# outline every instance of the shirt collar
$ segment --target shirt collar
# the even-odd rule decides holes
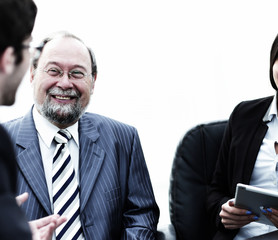
[[[276,116],[277,118],[277,95],[275,94],[273,99],[266,113],[263,118],[263,121],[266,122],[272,121],[272,119]]]
[[[36,129],[41,138],[44,142],[49,149],[51,144],[53,140],[53,139],[56,134],[60,129],[51,123],[37,111],[36,107],[34,107],[33,110],[33,116],[35,124]],[[71,133],[71,134],[73,138],[77,145],[78,147],[79,145],[78,126],[78,120],[76,123],[66,129]]]

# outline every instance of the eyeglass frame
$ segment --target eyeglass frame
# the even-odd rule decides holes
[[[76,71],[78,71],[74,69],[70,71],[66,71],[62,70],[57,67],[51,67],[48,69],[45,68],[41,70],[44,70],[42,71],[48,74],[48,76],[55,78],[58,77],[58,78],[62,78],[64,75],[64,73],[67,73],[68,78],[71,79],[77,80],[81,80],[87,77],[88,76],[92,75],[93,77],[93,74],[92,73],[88,74],[89,73],[82,73],[84,72],[77,70],[84,75],[80,78],[77,78],[71,75],[74,74],[71,72]],[[58,72],[57,76],[53,76],[48,73],[50,69],[54,69],[58,71]]]

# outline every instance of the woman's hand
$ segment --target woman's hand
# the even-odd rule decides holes
[[[226,229],[237,229],[242,227],[245,225],[250,223],[250,222],[258,220],[258,217],[248,210],[235,207],[234,203],[234,199],[230,199],[226,203],[222,205],[222,209],[219,215],[220,215],[222,223]],[[278,214],[277,217],[276,215],[278,224]]]
[[[263,208],[265,209],[261,209],[263,214],[271,221],[276,228],[278,228],[278,210],[273,208]]]

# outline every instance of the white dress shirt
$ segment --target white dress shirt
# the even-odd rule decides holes
[[[278,191],[278,170],[277,172],[278,156],[275,150],[275,142],[278,142],[278,128],[277,105],[277,99],[276,94],[270,106],[263,119],[263,121],[267,122],[268,129],[260,148],[255,164],[250,181],[250,185],[276,191]],[[243,240],[252,237],[271,232],[277,230],[277,228],[273,226],[268,225],[255,222],[249,224],[242,227],[237,235],[234,239],[237,240]]]
[[[37,111],[36,106],[33,109],[33,116],[35,124],[36,129],[38,134],[40,148],[45,175],[47,186],[48,188],[52,211],[53,211],[52,190],[52,165],[53,157],[56,146],[56,144],[53,139],[55,135],[60,129],[52,124]],[[66,129],[71,133],[72,137],[68,144],[69,149],[77,178],[78,184],[79,182],[79,143],[78,126],[78,122]]]

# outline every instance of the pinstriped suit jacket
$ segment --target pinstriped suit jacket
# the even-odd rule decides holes
[[[84,233],[86,239],[112,240],[117,239],[154,239],[159,215],[159,210],[155,200],[149,176],[138,135],[135,128],[105,117],[89,113],[85,113],[79,121],[80,161],[79,171],[80,179],[80,200],[81,222]],[[52,214],[48,191],[41,157],[38,138],[31,111],[25,117],[14,120],[4,124],[14,142],[18,166],[17,194],[27,191],[30,198],[22,206],[29,220],[35,219]]]

